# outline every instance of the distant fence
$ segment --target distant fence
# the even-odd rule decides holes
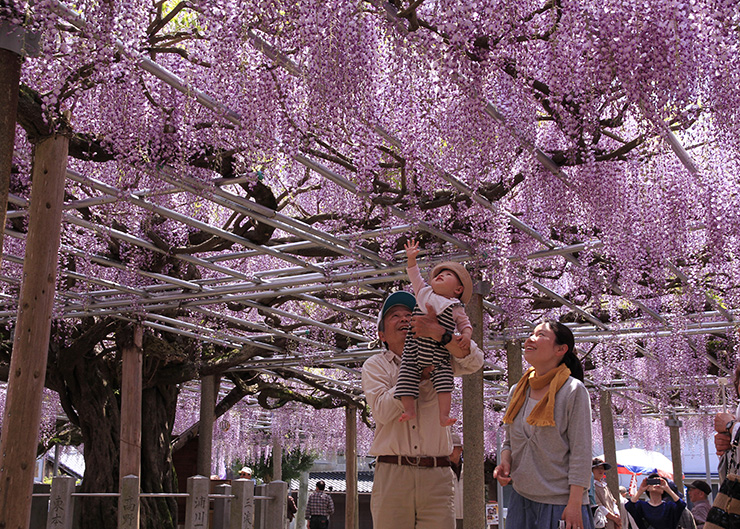
[[[275,481],[255,487],[253,480],[236,479],[230,484],[217,485],[215,494],[209,494],[210,480],[202,476],[188,477],[186,493],[139,493],[139,477],[131,475],[123,478],[120,493],[75,493],[75,479],[68,476],[53,477],[50,494],[33,494],[37,497],[49,496],[46,529],[73,529],[74,497],[118,497],[118,529],[138,529],[140,524],[140,498],[186,498],[185,529],[280,529],[285,527],[287,504],[287,482]]]

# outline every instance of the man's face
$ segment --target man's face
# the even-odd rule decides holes
[[[383,318],[384,330],[378,332],[380,340],[388,344],[388,349],[399,356],[402,354],[404,342],[409,328],[409,324],[411,316],[411,311],[406,305],[395,305],[387,310]]]
[[[705,499],[706,495],[700,490],[695,488],[689,488],[688,491],[688,496],[692,503],[695,503],[704,499]]]
[[[251,479],[251,474],[247,472],[240,472],[239,477],[243,479]]]

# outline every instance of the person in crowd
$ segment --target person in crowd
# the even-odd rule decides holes
[[[715,415],[714,426],[716,433],[714,439],[717,455],[721,457],[718,470],[721,485],[727,474],[738,474],[740,471],[740,450],[737,448],[740,443],[740,421],[736,418],[740,417],[740,403],[734,414],[723,412]],[[740,396],[740,363],[735,367],[733,384],[737,395]]]
[[[692,505],[691,511],[695,520],[697,529],[703,529],[706,521],[708,512],[712,506],[707,497],[711,494],[711,487],[706,481],[696,480],[687,485],[687,493]]]
[[[440,341],[422,336],[418,336],[412,331],[407,334],[395,394],[396,398],[400,398],[405,411],[398,420],[404,422],[416,417],[416,400],[418,396],[422,370],[426,367],[433,366],[431,377],[439,403],[439,418],[441,426],[450,426],[457,420],[450,417],[451,397],[454,386],[450,355],[445,346],[454,339],[462,349],[469,350],[472,333],[472,326],[463,306],[470,301],[472,294],[472,281],[468,272],[461,264],[453,262],[443,262],[432,269],[430,276],[430,286],[425,283],[420,273],[416,258],[419,253],[419,243],[413,239],[404,243],[407,257],[407,270],[417,301],[415,311],[420,314],[424,312],[427,305],[433,306],[439,322],[446,328]],[[460,334],[456,337],[455,330]]]
[[[417,417],[404,422],[398,420],[404,409],[400,401],[394,397],[406,335],[410,328],[419,336],[425,336],[440,341],[446,330],[438,321],[433,307],[429,306],[426,314],[410,318],[417,299],[411,294],[402,291],[391,294],[385,301],[378,316],[378,335],[386,350],[367,359],[362,367],[362,386],[376,426],[369,454],[377,457],[371,499],[371,510],[374,527],[400,529],[449,529],[455,525],[453,474],[450,470],[449,455],[453,449],[449,427],[441,426],[439,420],[439,403],[429,378],[428,368],[423,372],[419,390]],[[483,354],[473,341],[469,350],[463,350],[454,339],[446,345],[452,356],[452,369],[456,376],[478,371],[483,366]]]
[[[293,521],[297,512],[297,506],[295,501],[292,495],[288,492],[286,500],[286,527],[288,528],[295,527]]]
[[[651,526],[655,529],[674,529],[678,527],[681,516],[686,507],[686,503],[671,488],[666,480],[654,473],[643,479],[637,491],[626,505],[626,509],[633,517],[641,529]],[[647,501],[639,499],[644,492],[649,496]],[[664,501],[664,495],[667,496],[668,501]]]
[[[606,511],[606,529],[621,529],[622,525],[622,521],[618,504],[608,487],[605,479],[606,475],[606,471],[612,468],[610,464],[605,462],[599,458],[593,458],[592,463],[592,472],[594,479],[594,492],[596,505],[603,507]]]
[[[512,484],[513,490],[510,496],[506,525],[507,529],[528,529],[557,528],[561,519],[566,529],[593,529],[593,522],[587,493],[590,485],[592,456],[591,407],[588,393],[583,383],[583,369],[575,353],[573,333],[563,324],[553,320],[546,320],[535,327],[534,331],[524,344],[524,357],[531,366],[510,393],[506,413],[503,420],[506,430],[500,462],[494,471],[494,476],[502,486]]]
[[[244,468],[243,466],[239,472],[239,478],[242,479],[252,479],[252,469],[249,467],[245,466]]]
[[[454,498],[455,502],[455,507],[456,529],[463,529],[463,450],[461,438],[458,434],[453,434],[452,437],[453,450],[450,456],[451,468],[455,477],[453,480],[455,494]]]
[[[334,513],[334,504],[332,498],[325,491],[325,482],[319,479],[316,484],[314,492],[309,497],[307,501],[305,513],[306,517],[309,521],[309,529],[328,529],[329,525],[329,517]]]
[[[629,499],[628,496],[628,491],[626,487],[620,485],[619,489],[620,499],[620,517],[623,522],[623,526],[626,529],[640,529],[633,517],[627,511],[625,507],[626,504]]]

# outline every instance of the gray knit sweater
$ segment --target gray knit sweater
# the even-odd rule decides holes
[[[506,437],[501,450],[512,450],[511,478],[514,489],[522,496],[536,502],[557,505],[567,505],[571,484],[584,487],[582,504],[588,504],[588,490],[590,486],[592,454],[591,406],[588,393],[582,382],[570,377],[556,394],[554,411],[555,427],[534,427],[530,438],[524,430],[526,418],[520,410],[512,424],[506,425]],[[515,386],[508,392],[510,402]],[[527,415],[532,410],[528,406]]]

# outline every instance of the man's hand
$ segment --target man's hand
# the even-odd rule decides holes
[[[418,336],[433,339],[440,342],[446,329],[438,322],[437,314],[432,305],[428,304],[426,306],[426,314],[417,314],[412,317],[410,324],[410,329]]]
[[[715,448],[717,455],[721,457],[726,451],[730,449],[731,444],[731,440],[730,436],[726,433],[717,433],[714,437]]]
[[[429,379],[434,368],[434,367],[435,366],[431,365],[430,366],[426,366],[421,372],[420,377],[421,380],[425,380]]]
[[[728,413],[719,413],[715,415],[714,423],[714,427],[716,432],[721,433],[726,432],[726,427],[729,422],[735,419],[735,417]]]

